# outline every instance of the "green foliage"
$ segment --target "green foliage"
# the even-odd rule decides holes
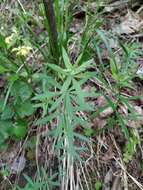
[[[126,119],[128,120],[129,118],[123,118],[121,114],[118,111],[118,106],[123,104],[127,106],[128,110],[130,110],[134,116],[136,115],[131,108],[130,104],[129,103],[131,99],[123,95],[122,96],[122,92],[123,88],[134,89],[132,79],[135,77],[136,73],[137,64],[136,63],[136,59],[141,56],[142,56],[142,54],[140,50],[140,46],[136,43],[127,43],[123,44],[120,40],[116,39],[118,43],[121,48],[122,57],[118,60],[116,58],[114,54],[113,50],[110,46],[110,44],[108,36],[104,31],[97,29],[96,30],[96,38],[93,38],[92,42],[91,43],[97,56],[99,60],[99,65],[96,65],[98,70],[99,71],[95,77],[97,81],[99,81],[102,86],[104,94],[109,94],[111,93],[114,98],[113,102],[109,97],[105,95],[105,98],[109,107],[113,109],[116,116],[116,123],[121,127],[124,134],[127,139],[129,140],[130,136],[129,137],[129,132],[126,125]],[[109,63],[110,64],[106,66],[103,62],[102,57],[102,50],[100,47],[101,44],[104,44],[108,54]],[[107,79],[106,81],[106,77],[103,73],[108,69],[110,72],[111,77],[113,80],[111,84]],[[135,100],[139,97],[134,97]]]
[[[89,78],[93,76],[93,72],[88,72],[87,76],[86,70],[93,62],[93,60],[85,61],[79,65],[78,63],[80,59],[81,55],[77,58],[77,61],[73,64],[71,64],[69,57],[65,49],[63,47],[62,52],[62,56],[64,64],[64,68],[61,67],[54,64],[49,64],[47,65],[50,69],[54,71],[56,76],[59,78],[59,82],[61,87],[54,92],[54,85],[51,84],[49,87],[43,87],[43,94],[38,94],[32,99],[36,101],[36,107],[41,107],[43,110],[43,118],[36,121],[37,125],[45,124],[55,119],[59,120],[59,124],[53,133],[54,136],[60,136],[62,142],[58,141],[57,147],[60,147],[63,142],[66,137],[68,144],[68,153],[73,156],[76,155],[76,148],[74,144],[74,138],[78,138],[82,140],[88,140],[84,136],[75,133],[74,130],[77,125],[86,125],[87,121],[82,120],[82,118],[76,116],[76,112],[85,111],[83,110],[89,111],[93,110],[92,106],[85,102],[85,98],[90,96],[91,97],[96,96],[96,93],[94,92],[91,94],[87,93],[82,90],[82,86]],[[47,84],[49,80],[43,77],[42,81],[44,84],[46,79]],[[54,78],[51,80],[54,81]]]
[[[124,152],[123,157],[124,162],[126,163],[130,162],[133,158],[134,154],[135,154],[137,145],[139,140],[135,134],[133,132],[132,136],[130,136],[129,140],[126,144],[124,148]]]
[[[27,85],[29,84],[23,81],[17,81],[19,80],[15,81],[12,87],[11,91],[11,95],[18,99],[19,97],[23,103],[24,101],[28,100],[31,96],[32,94],[32,90],[30,86],[31,85]]]
[[[113,110],[113,117],[109,118],[106,128],[112,128],[117,125],[120,126],[125,136],[128,140],[124,150],[123,159],[127,164],[132,158],[138,144],[138,139],[134,134],[130,134],[130,129],[127,128],[126,121],[130,119],[136,119],[137,117],[130,104],[131,98],[124,95],[122,92],[124,88],[133,89],[133,80],[136,70],[136,58],[142,56],[140,52],[140,48],[137,43],[124,43],[120,40],[117,40],[120,48],[120,52],[121,56],[117,59],[114,51],[110,46],[110,40],[107,33],[100,29],[103,22],[98,15],[91,13],[87,8],[85,18],[85,23],[82,34],[77,37],[69,31],[73,18],[73,9],[74,3],[67,0],[55,0],[53,3],[55,18],[55,25],[57,33],[57,37],[53,45],[52,29],[46,14],[43,3],[38,4],[39,11],[35,16],[34,10],[38,9],[32,2],[33,10],[26,12],[22,6],[21,9],[15,8],[13,11],[14,16],[13,23],[14,27],[6,29],[0,32],[0,74],[5,83],[3,87],[3,91],[0,95],[0,148],[4,148],[7,144],[6,142],[10,137],[14,140],[20,140],[25,138],[30,127],[29,123],[38,127],[49,125],[49,130],[46,135],[54,137],[55,142],[53,144],[55,152],[58,156],[59,160],[66,157],[72,160],[80,159],[80,153],[85,150],[80,145],[81,141],[89,142],[89,137],[95,136],[95,132],[91,127],[92,118],[97,117],[109,107]],[[23,190],[50,189],[50,190],[59,185],[55,180],[56,176],[47,177],[46,171],[42,170],[36,180],[34,180],[27,176],[25,176],[27,183]],[[97,109],[92,101],[92,97],[94,100],[101,95],[105,97],[106,105]],[[119,111],[120,105],[125,105],[131,114],[124,117]],[[77,51],[73,61],[71,58],[71,51],[69,47],[70,43],[75,43]],[[26,144],[29,149],[35,148],[35,138],[33,143],[30,141]],[[102,189],[102,183],[97,181],[94,188],[98,190]],[[89,92],[83,89],[91,82],[92,89]],[[107,62],[105,63],[102,56],[106,49],[107,57]],[[44,28],[44,32],[37,33],[33,30],[38,28],[40,30]],[[98,5],[97,12],[100,11],[101,5]],[[22,190],[19,186],[18,190]],[[49,34],[46,33],[45,28]],[[80,129],[82,133],[77,130]]]
[[[3,97],[0,102],[1,107],[0,112],[0,121],[1,133],[0,133],[2,136],[1,141],[4,143],[5,140],[8,139],[9,136],[13,137],[16,136],[17,138],[21,138],[25,136],[27,132],[27,125],[26,117],[31,115],[34,113],[35,109],[31,101],[32,91],[32,89],[27,82],[22,80],[21,81],[17,80],[20,79],[14,76],[11,76],[10,83],[8,90],[4,99]]]
[[[9,168],[7,166],[3,166],[0,171],[0,173],[3,177],[4,178],[9,177],[10,173]]]
[[[1,120],[0,123],[0,146],[1,144],[0,148],[4,148],[6,146],[5,141],[5,139],[6,141],[11,134],[12,136],[12,122],[10,121]]]
[[[46,190],[44,189],[49,190],[55,189],[54,188],[59,186],[59,185],[58,181],[57,183],[55,179],[57,175],[58,174],[53,175],[49,177],[47,175],[46,171],[42,168],[41,170],[40,168],[40,172],[37,176],[36,180],[31,179],[29,176],[25,175],[24,176],[27,182],[27,183],[24,188],[17,187],[16,190],[37,190],[41,189]]]
[[[102,186],[102,183],[99,181],[98,180],[95,184],[95,190],[101,190]]]
[[[16,124],[15,122],[13,126],[14,128],[14,135],[18,138],[22,138],[26,135],[27,131],[27,130],[28,125],[27,122],[23,120],[24,121],[20,120],[16,122]]]

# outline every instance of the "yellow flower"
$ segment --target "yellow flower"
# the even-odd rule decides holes
[[[5,38],[5,43],[10,47],[14,45],[16,41],[19,37],[19,35],[16,28],[13,28],[12,30],[12,34],[9,36]]]
[[[13,48],[12,52],[17,52],[16,55],[19,56],[24,56],[24,57],[28,55],[30,51],[31,49],[32,51],[32,48],[28,46],[21,46],[17,48]]]
[[[13,42],[13,33],[12,35],[5,38],[5,42],[9,45]]]

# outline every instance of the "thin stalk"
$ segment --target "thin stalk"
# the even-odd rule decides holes
[[[54,60],[55,58],[57,62],[59,58],[58,43],[58,36],[56,22],[55,14],[53,5],[53,1],[51,0],[43,0],[43,3],[44,5],[46,18],[48,22],[48,27],[49,27],[48,31],[50,39],[50,44],[52,53],[54,57]]]

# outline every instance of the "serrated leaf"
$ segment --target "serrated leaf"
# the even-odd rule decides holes
[[[62,68],[54,64],[48,64],[47,66],[51,68],[53,70],[60,73],[61,74],[65,74],[63,75],[67,74],[65,70]]]
[[[61,94],[64,94],[68,89],[71,83],[72,79],[70,76],[68,77],[67,78],[64,83],[61,90]]]
[[[38,100],[42,101],[46,99],[50,99],[59,95],[60,95],[60,92],[46,92],[42,94],[37,94],[36,96],[31,99],[34,100]]]
[[[49,115],[44,117],[45,118],[42,118],[38,119],[35,123],[35,125],[41,125],[46,124],[51,121],[59,115],[59,113],[57,112],[54,113]]]
[[[82,63],[82,65],[75,69],[74,73],[75,75],[80,73],[81,72],[85,71],[87,68],[87,67],[91,66],[92,62],[93,64],[93,59],[92,59],[90,60],[89,60],[85,62]]]
[[[75,89],[77,95],[81,104],[84,104],[84,96],[82,92],[82,90],[79,83],[74,79],[73,80],[73,85]]]
[[[73,114],[73,106],[72,106],[70,94],[68,92],[66,93],[65,102],[65,108],[67,113],[70,118],[68,119],[72,120]]]
[[[74,136],[78,138],[83,141],[88,142],[89,142],[89,138],[86,137],[78,133],[74,133]]]
[[[64,62],[66,68],[70,70],[71,68],[72,70],[72,63],[71,65],[69,57],[65,49],[64,48],[63,46],[62,50],[62,54]]]
[[[61,96],[54,102],[49,110],[49,112],[51,112],[55,110],[63,100],[65,95],[64,94]]]
[[[59,90],[61,87],[61,86],[56,80],[51,77],[46,75],[47,74],[39,73],[35,73],[35,75],[34,73],[32,77],[33,81],[39,82],[44,80],[49,84],[53,86],[58,88]]]

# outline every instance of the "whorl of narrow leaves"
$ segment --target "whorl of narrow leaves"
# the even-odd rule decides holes
[[[45,9],[45,14],[48,22],[49,28],[50,41],[53,54],[53,55],[57,57],[58,51],[58,43],[57,45],[58,41],[57,42],[58,35],[56,25],[55,13],[54,12],[53,1],[51,0],[43,0],[43,2]]]

